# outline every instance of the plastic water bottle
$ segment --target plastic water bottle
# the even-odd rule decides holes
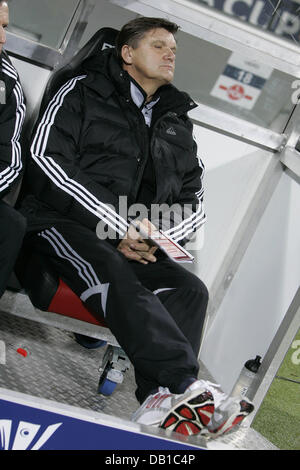
[[[253,382],[256,377],[256,374],[261,364],[260,359],[261,361],[261,356],[256,356],[256,358],[248,360],[244,365],[238,378],[234,386],[230,395],[233,396],[246,396],[248,390],[250,386]]]

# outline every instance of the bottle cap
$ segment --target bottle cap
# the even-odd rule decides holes
[[[260,359],[261,361],[261,356],[259,356],[257,355],[255,359],[251,359],[249,360],[245,363],[245,367],[252,372],[256,373],[258,370],[261,364]]]

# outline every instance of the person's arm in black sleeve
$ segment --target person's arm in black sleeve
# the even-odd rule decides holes
[[[67,217],[77,221],[86,226],[96,231],[100,222],[102,229],[108,228],[110,238],[116,245],[128,230],[128,222],[118,214],[118,197],[102,185],[92,180],[81,168],[81,159],[85,157],[80,152],[80,139],[84,114],[81,82],[86,76],[79,76],[70,80],[61,88],[50,102],[37,127],[31,146],[31,155],[35,164],[30,175],[31,183],[37,198]]]
[[[22,151],[20,143],[20,136],[25,115],[26,109],[23,93],[16,70],[6,58],[3,53],[1,66],[2,71],[1,76],[3,99],[0,105],[0,200],[10,191],[12,186],[17,180],[21,174],[23,169],[22,155]]]
[[[203,185],[204,165],[201,159],[197,157],[197,146],[195,141],[193,151],[190,157],[183,179],[182,188],[178,198],[171,207],[161,212],[159,219],[150,220],[155,226],[163,231],[174,240],[183,246],[192,238],[195,233],[206,221],[206,216],[204,211],[203,198],[204,189]]]

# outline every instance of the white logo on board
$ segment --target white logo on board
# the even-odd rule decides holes
[[[32,423],[24,421],[19,421],[17,429],[14,433],[13,431],[12,420],[2,419],[0,421],[0,450],[27,450],[33,441],[42,430],[42,433],[30,450],[39,450],[50,438],[61,425],[63,423],[56,423],[47,427],[43,430],[42,425]]]

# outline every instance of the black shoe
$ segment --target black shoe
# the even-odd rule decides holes
[[[80,334],[74,333],[75,338],[77,342],[77,343],[86,348],[90,349],[94,349],[99,348],[105,345],[106,345],[106,341],[101,340],[94,338],[93,338],[86,336]]]

